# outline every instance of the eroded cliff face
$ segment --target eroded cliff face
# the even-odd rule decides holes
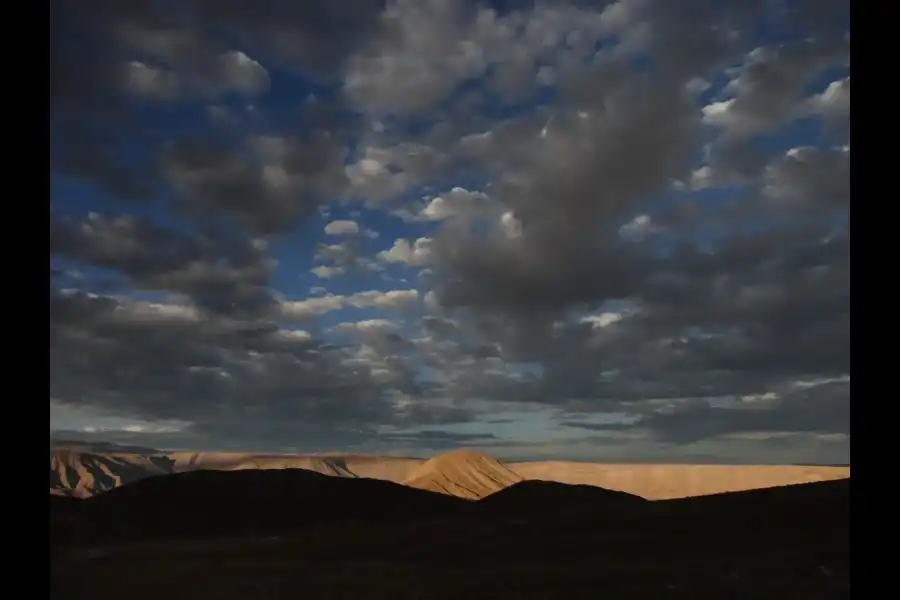
[[[50,450],[50,494],[82,498],[106,491],[122,485],[148,477],[167,474],[175,471],[175,461],[165,454],[149,455],[126,453],[99,454],[72,450]]]
[[[349,455],[315,455],[311,456],[205,452],[139,453],[120,452],[100,453],[65,448],[50,450],[50,494],[84,498],[148,477],[200,469],[227,471],[256,469],[303,469],[331,476],[350,478],[362,477],[399,483],[425,461],[421,459],[387,456]]]

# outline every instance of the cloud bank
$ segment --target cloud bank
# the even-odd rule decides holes
[[[111,415],[168,445],[315,450],[356,448],[415,453],[466,444],[516,456],[678,458],[844,462],[849,459],[849,170],[849,9],[844,1],[784,2],[621,0],[613,2],[314,1],[293,3],[224,1],[93,3],[57,0],[51,6],[50,429],[90,428]]]

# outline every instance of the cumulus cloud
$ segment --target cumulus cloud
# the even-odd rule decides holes
[[[325,226],[324,231],[328,235],[334,236],[349,235],[354,235],[359,233],[360,231],[358,224],[353,221],[344,220],[342,221],[332,221]]]
[[[779,438],[784,453],[840,453],[849,433],[849,30],[846,2],[767,3],[642,0],[486,3],[438,1],[247,3],[232,1],[93,3],[57,0],[52,8],[51,95],[50,337],[51,399],[72,414],[116,415],[131,424],[179,422],[179,431],[156,432],[174,444],[309,448],[440,448],[470,441],[502,452],[582,454],[589,445],[611,454],[625,437],[645,453],[738,457],[771,448],[758,440]],[[452,432],[452,424],[491,420],[513,405],[520,414],[554,413],[541,440]],[[600,414],[629,415],[617,424],[596,425]],[[581,426],[581,442],[563,435]]]
[[[323,279],[330,279],[344,274],[347,271],[342,267],[331,267],[322,265],[313,268],[309,271],[316,276]]]
[[[422,266],[427,265],[431,255],[430,247],[431,239],[424,237],[418,239],[411,243],[405,239],[397,239],[390,249],[379,252],[377,256],[380,260],[391,263],[399,263],[411,266]]]

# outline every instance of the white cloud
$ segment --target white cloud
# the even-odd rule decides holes
[[[359,225],[355,221],[343,220],[337,220],[329,223],[325,226],[324,231],[326,235],[336,236],[349,235],[357,235],[360,231]]]
[[[661,231],[660,227],[654,223],[653,219],[648,215],[642,214],[634,217],[633,219],[622,226],[619,231],[620,235],[627,239],[631,240],[638,241]]]
[[[322,315],[342,308],[345,300],[343,296],[330,294],[322,297],[311,298],[304,300],[286,301],[282,301],[280,306],[282,315],[286,318],[291,319],[305,320],[313,317]]]
[[[304,300],[283,300],[280,304],[280,311],[285,318],[301,320],[305,320],[347,307],[360,308],[392,309],[401,310],[414,306],[418,301],[418,290],[414,290],[363,291],[348,295],[339,295],[329,294]]]
[[[420,219],[436,221],[456,217],[474,217],[491,209],[489,197],[481,191],[470,191],[460,187],[454,187],[450,191],[431,199],[418,215]]]
[[[427,237],[423,237],[415,240],[412,244],[406,239],[397,239],[389,250],[379,252],[377,256],[381,260],[387,262],[405,264],[409,266],[422,266],[427,265],[431,257],[431,239]]]
[[[414,290],[392,290],[384,292],[378,291],[367,291],[355,293],[347,298],[347,303],[353,306],[361,308],[398,309],[404,309],[409,308],[417,304],[419,296],[418,291]]]
[[[591,315],[582,317],[581,322],[590,324],[593,328],[604,328],[619,322],[623,319],[623,313],[607,312],[596,315]]]
[[[353,322],[343,322],[338,324],[333,327],[334,330],[339,332],[362,333],[378,333],[395,330],[396,326],[395,323],[384,319],[371,319]]]
[[[318,278],[329,279],[345,274],[346,270],[342,267],[316,266],[309,271],[318,277]]]

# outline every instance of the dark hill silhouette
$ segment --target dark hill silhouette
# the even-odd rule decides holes
[[[52,494],[49,494],[51,510],[60,510],[75,509],[81,505],[81,501],[76,498]]]
[[[50,539],[51,549],[55,544],[69,542],[77,539],[87,531],[87,523],[83,513],[84,503],[79,499],[71,497],[50,494]]]
[[[144,479],[77,502],[98,536],[121,538],[222,536],[284,532],[304,527],[338,523],[384,523],[426,519],[451,513],[467,501],[379,480],[359,478],[348,479],[332,477],[301,469],[282,470],[192,471]]]
[[[839,514],[849,509],[850,479],[837,480],[789,485],[760,489],[715,494],[690,498],[681,498],[654,502],[654,507],[663,513],[673,513],[684,514],[697,513],[708,517],[716,513],[798,513],[818,514],[824,512]]]
[[[670,500],[649,501],[635,495],[586,485],[572,485],[536,480],[519,482],[475,502],[376,479],[331,477],[303,469],[278,470],[192,471],[143,479],[84,500],[51,494],[51,529],[58,541],[70,540],[73,535],[104,538],[225,536],[285,531],[324,524],[401,523],[425,519],[464,516],[539,519],[548,527],[554,527],[561,521],[619,521],[649,518],[678,517],[684,523],[692,518],[727,520],[739,515],[777,519],[838,517],[849,510],[849,479],[802,484]]]
[[[650,501],[635,495],[588,485],[570,485],[553,482],[536,480],[526,480],[510,486],[483,498],[477,502],[479,511],[494,514],[547,514],[559,511],[570,513],[583,510],[592,511],[631,511],[646,508]]]

